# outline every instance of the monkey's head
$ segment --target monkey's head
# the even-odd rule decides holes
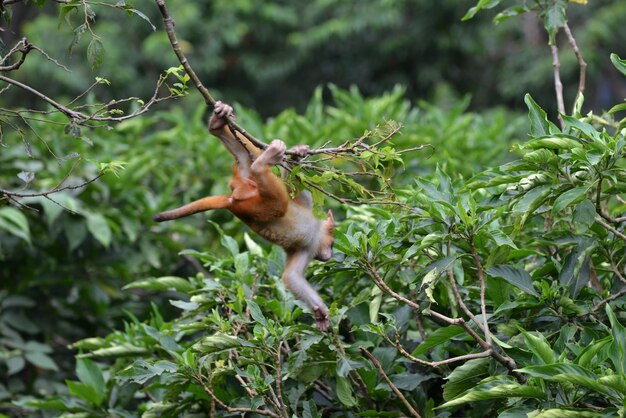
[[[319,250],[315,258],[321,261],[328,261],[332,256],[332,248],[334,240],[333,233],[335,224],[333,215],[330,209],[327,213],[327,219],[323,222],[322,227],[322,237]]]

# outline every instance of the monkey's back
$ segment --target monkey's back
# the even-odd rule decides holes
[[[282,247],[288,252],[292,250],[299,250],[307,248],[318,248],[322,233],[322,221],[318,219],[312,214],[311,209],[302,206],[290,199],[285,215],[270,221],[261,221],[241,219],[257,233],[265,239]]]

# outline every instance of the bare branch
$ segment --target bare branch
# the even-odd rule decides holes
[[[409,402],[406,398],[388,377],[379,361],[363,346],[359,346],[360,349],[364,356],[366,356],[374,365],[378,370],[380,374],[385,381],[396,395],[401,401],[412,416],[416,418],[421,418],[421,416]]]
[[[482,352],[478,353],[473,353],[450,358],[444,360],[431,362],[418,358],[407,352],[405,348],[401,345],[397,338],[395,342],[385,335],[384,338],[393,346],[400,352],[400,354],[409,360],[417,364],[432,367],[438,367],[456,362],[478,358],[490,357],[492,354],[492,350],[488,349]]]
[[[574,108],[580,96],[584,93],[585,89],[586,79],[586,72],[587,64],[583,58],[575,39],[568,24],[566,22],[563,28],[569,43],[573,50],[576,57],[578,61],[579,67],[579,84],[577,93],[574,102]]]
[[[211,398],[215,403],[227,411],[231,413],[253,413],[274,418],[280,418],[280,416],[273,412],[266,409],[240,408],[236,408],[230,407],[220,400],[214,393],[211,388],[211,382],[205,382],[205,379],[200,375],[195,376],[196,380],[200,383],[202,388]]]
[[[563,95],[563,86],[561,81],[560,72],[560,62],[558,52],[558,48],[555,43],[554,45],[550,45],[551,50],[553,59],[552,63],[553,69],[554,83],[557,102],[557,108],[559,113],[558,118],[561,128],[563,130],[565,126],[561,116],[561,114],[565,114],[565,111]]]
[[[619,238],[625,241],[626,241],[626,235],[623,233],[619,231],[609,224],[604,221],[604,220],[596,216],[595,220],[596,222],[611,232]]]
[[[27,55],[30,51],[34,49],[33,45],[28,42],[27,38],[24,37],[17,43],[13,47],[0,61],[0,72],[2,71],[6,72],[15,70],[19,68],[24,62]],[[22,54],[19,60],[12,64],[8,65],[3,65],[11,56],[19,51]]]
[[[595,312],[601,308],[601,307],[610,302],[617,299],[625,294],[626,294],[626,287],[625,287],[618,292],[604,299],[594,306],[591,311]]]
[[[364,263],[370,276],[374,281],[377,286],[383,291],[397,300],[419,311],[420,307],[416,302],[409,300],[403,296],[395,292],[384,282],[382,278],[378,273],[376,267],[367,261],[364,262]]]
[[[206,104],[213,107],[216,101],[212,96],[208,90],[203,84],[189,63],[181,48],[174,30],[175,23],[173,19],[170,15],[164,0],[155,0],[163,19],[166,32],[173,49],[177,57],[196,88],[204,98]],[[263,149],[267,148],[267,145],[254,137],[237,124],[233,118],[228,117],[228,125],[232,131],[236,131],[240,133],[258,148]]]
[[[484,275],[484,270],[479,258],[473,242],[473,236],[468,241],[469,246],[472,257],[476,265],[478,278],[480,283],[480,295],[481,313],[483,318],[483,324],[482,328],[485,335],[486,341],[489,346],[491,346],[491,334],[488,325],[488,320],[486,312],[486,283]]]
[[[283,401],[282,390],[282,386],[281,353],[281,349],[284,341],[280,341],[277,348],[276,353],[276,378],[275,376],[276,384],[276,396],[278,401],[278,405],[281,413],[285,418],[289,417],[287,409]]]

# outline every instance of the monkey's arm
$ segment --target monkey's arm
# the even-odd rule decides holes
[[[240,171],[247,177],[246,171],[254,158],[261,154],[261,150],[254,145],[246,138],[242,135],[238,133],[233,133],[228,125],[227,117],[235,118],[232,106],[219,101],[215,103],[213,113],[208,124],[208,128],[210,133],[218,137],[227,149],[235,158],[238,164]]]
[[[232,202],[232,198],[227,195],[220,195],[218,196],[210,196],[195,201],[178,208],[157,214],[153,216],[153,220],[159,222],[182,218],[196,213],[214,209],[228,208]]]
[[[283,277],[285,285],[296,297],[307,305],[314,313],[318,328],[323,331],[327,329],[329,325],[328,314],[328,309],[319,295],[307,281],[304,276],[306,268],[311,258],[308,251],[301,250],[287,254],[287,260]]]

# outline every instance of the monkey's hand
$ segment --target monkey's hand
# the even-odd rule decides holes
[[[328,309],[324,306],[320,307],[316,307],[313,309],[316,321],[317,327],[322,331],[326,331],[329,326],[329,318]]]
[[[221,130],[228,122],[227,118],[235,118],[234,112],[232,106],[229,105],[220,101],[217,101],[214,106],[213,114],[209,122],[209,130],[212,132]]]

